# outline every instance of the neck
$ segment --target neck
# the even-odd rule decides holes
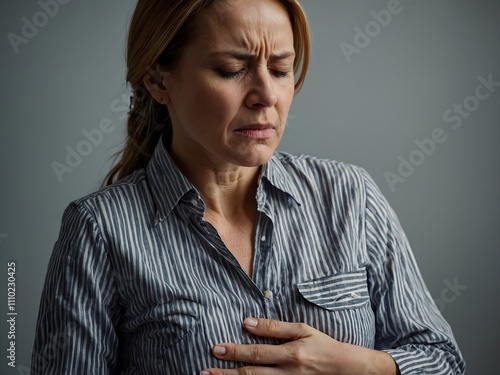
[[[200,194],[205,204],[207,214],[211,216],[215,215],[225,219],[230,220],[237,218],[250,212],[256,210],[256,205],[255,196],[258,185],[258,178],[260,167],[244,167],[231,164],[223,164],[215,165],[206,159],[200,161],[196,158],[190,158],[190,159],[179,157],[172,151],[172,157],[179,168],[195,187]]]

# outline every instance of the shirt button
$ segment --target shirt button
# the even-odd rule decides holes
[[[261,241],[264,241],[262,242],[266,241],[266,236],[265,235],[261,237]]]
[[[272,291],[268,290],[266,290],[264,294],[264,298],[268,299],[272,299],[273,298],[273,294]]]
[[[191,200],[191,203],[193,206],[197,206],[198,205],[198,201],[196,199],[192,199],[194,200]]]

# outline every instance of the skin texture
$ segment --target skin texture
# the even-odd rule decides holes
[[[154,98],[167,106],[172,120],[173,136],[170,153],[181,170],[199,191],[206,205],[204,219],[214,225],[226,245],[250,277],[252,273],[255,226],[257,210],[255,198],[260,166],[268,161],[280,142],[294,93],[293,63],[294,59],[293,33],[288,13],[277,0],[227,0],[217,2],[201,14],[196,22],[196,37],[184,50],[180,61],[171,69],[160,68],[160,77],[146,76],[144,83]],[[245,328],[256,335],[286,339],[288,343],[276,346],[256,345],[221,344],[212,349],[213,355],[223,360],[273,365],[270,367],[247,367],[230,370],[212,369],[204,370],[202,374],[223,375],[250,374],[254,375],[302,374],[397,374],[395,362],[385,353],[341,343],[305,324],[250,319],[245,321]],[[249,130],[248,126],[257,124],[268,127],[264,131]]]

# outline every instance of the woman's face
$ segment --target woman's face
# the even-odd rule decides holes
[[[172,152],[174,156],[190,163],[200,163],[218,168],[230,165],[255,167],[267,162],[277,147],[282,136],[288,113],[294,94],[294,79],[293,70],[294,56],[293,31],[288,13],[277,0],[227,0],[217,1],[200,16],[195,25],[195,38],[184,50],[180,61],[168,72],[164,81],[168,96],[168,108],[172,121],[173,129]]]

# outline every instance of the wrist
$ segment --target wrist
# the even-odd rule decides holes
[[[395,361],[392,356],[385,352],[366,348],[345,343],[341,343],[337,348],[337,358],[341,359],[341,361],[335,363],[342,363],[342,368],[339,368],[337,373],[345,375],[350,374],[381,375],[400,375],[399,369]]]
[[[367,368],[366,374],[381,375],[400,375],[399,369],[395,361],[392,356],[385,352],[373,350],[372,353],[373,357],[371,363],[367,363]]]

